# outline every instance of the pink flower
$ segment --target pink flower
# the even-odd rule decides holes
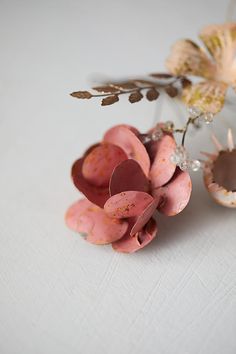
[[[145,146],[139,139],[140,133],[134,128],[123,124],[112,128],[106,133],[101,143],[90,148],[85,154],[83,158],[76,161],[72,168],[72,178],[75,185],[87,198],[77,202],[70,207],[66,215],[66,224],[75,231],[86,234],[86,240],[92,243],[99,244],[111,243],[115,250],[128,253],[134,252],[142,248],[152,241],[158,231],[153,215],[157,210],[169,216],[177,214],[183,210],[188,203],[192,188],[189,174],[180,170],[171,162],[170,157],[175,152],[176,144],[174,138],[166,133],[159,141],[152,141]]]

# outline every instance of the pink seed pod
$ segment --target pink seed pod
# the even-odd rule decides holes
[[[203,170],[204,174],[204,182],[207,189],[210,194],[215,201],[219,204],[226,207],[232,208],[236,208],[236,149],[234,143],[231,129],[229,129],[228,134],[228,147],[226,148],[223,147],[218,140],[213,134],[212,138],[213,142],[218,152],[211,154],[203,152],[203,154],[209,159],[205,162]]]

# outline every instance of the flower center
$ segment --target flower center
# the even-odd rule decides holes
[[[236,149],[235,149],[231,151],[221,151],[218,157],[214,163],[213,170],[214,181],[220,186],[224,187],[227,191],[236,191]]]

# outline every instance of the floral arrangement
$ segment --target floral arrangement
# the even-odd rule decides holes
[[[184,127],[178,128],[170,121],[159,123],[145,133],[139,132],[135,127],[124,124],[115,126],[106,132],[100,143],[92,146],[72,166],[72,179],[75,186],[86,197],[71,205],[66,214],[66,222],[69,228],[82,234],[88,242],[95,244],[112,244],[113,249],[120,252],[132,253],[148,245],[157,234],[157,225],[154,214],[159,212],[169,216],[178,215],[187,205],[191,196],[192,186],[189,170],[196,171],[203,169],[205,185],[216,202],[228,207],[236,207],[236,150],[234,144],[232,130],[228,131],[228,147],[224,148],[214,135],[213,140],[218,151],[212,154],[204,153],[208,160],[204,161],[191,159],[185,147],[185,138],[190,125],[197,126],[200,122],[211,123],[224,104],[226,91],[229,86],[236,87],[236,62],[234,58],[236,49],[236,23],[227,24],[209,26],[201,31],[200,36],[209,53],[190,40],[179,40],[172,48],[171,53],[166,63],[169,73],[155,73],[146,78],[135,78],[117,82],[107,82],[88,91],[72,92],[72,96],[81,99],[101,98],[101,106],[111,105],[119,101],[120,95],[127,95],[130,103],[136,103],[145,98],[149,101],[157,100],[164,90],[170,97],[180,96],[187,106],[189,117]],[[193,84],[189,76],[201,77],[205,80]],[[176,144],[175,134],[182,134],[181,145]]]

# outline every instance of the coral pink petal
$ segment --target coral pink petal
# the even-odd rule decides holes
[[[139,164],[133,159],[129,159],[122,162],[115,168],[111,177],[110,184],[110,196],[117,194],[121,192],[132,190],[133,191],[140,191],[147,192],[149,188],[149,180],[148,180]]]
[[[186,172],[182,171],[178,168],[175,174],[170,182],[165,186],[161,188],[156,190],[156,195],[159,195],[163,199],[158,208],[158,210],[168,216],[172,216],[177,214],[181,212],[187,205],[191,196],[192,186],[191,180],[189,174]]]
[[[124,237],[117,241],[112,243],[112,245],[113,249],[119,252],[128,253],[133,253],[143,248],[149,244],[155,237],[157,233],[157,226],[156,222],[152,217],[143,229],[132,236],[130,235],[129,230],[126,233]]]
[[[105,136],[110,134],[114,128],[118,128],[122,127],[126,128],[130,130],[136,135],[138,136],[140,133],[137,128],[134,127],[127,124],[122,124],[114,126],[108,130],[105,134]]]
[[[149,221],[155,212],[161,199],[161,197],[158,197],[154,199],[151,204],[150,204],[146,207],[141,215],[137,217],[137,218],[132,228],[130,233],[131,235],[132,236],[141,230],[145,224]]]
[[[81,199],[70,206],[66,213],[65,218],[66,223],[68,227],[74,231],[79,232],[89,232],[93,226],[93,221],[88,219],[88,223],[85,222],[82,226],[79,219],[93,204],[86,199]]]
[[[112,143],[120,147],[125,151],[129,158],[131,158],[135,160],[139,163],[143,170],[146,176],[148,176],[150,167],[150,160],[147,152],[144,146],[136,135],[128,128],[124,126],[116,126],[107,131],[104,137],[104,141]]]
[[[125,234],[127,230],[129,225],[127,221],[110,218],[105,214],[104,210],[84,199],[79,201],[71,206],[68,210],[66,216],[66,221],[67,225],[75,231],[85,233],[87,241],[94,244],[104,244],[111,243],[115,241],[120,239]]]
[[[90,233],[88,235],[86,239],[88,242],[96,244],[104,244],[111,243],[123,237],[123,236],[126,232],[128,227],[128,222],[124,220],[122,220],[111,218],[107,216],[103,209],[100,209],[100,210],[94,213],[91,216],[94,222],[94,226]]]
[[[123,124],[124,125],[119,125],[125,127],[130,130],[136,135],[138,136],[140,133],[138,129],[134,127],[129,125]]]
[[[72,171],[71,173],[73,182],[77,189],[81,192],[93,203],[101,207],[103,207],[106,201],[109,197],[109,190],[108,186],[106,187],[98,187],[91,184],[85,179],[82,173],[82,168],[84,160],[85,159],[81,158],[74,163],[72,167]]]
[[[150,172],[150,176],[152,188],[153,189],[160,187],[167,183],[172,177],[176,169],[176,165],[172,163],[170,159],[176,148],[176,144],[174,138],[169,135],[165,135],[157,142],[156,149],[156,155],[152,164]]]
[[[105,204],[104,207],[105,212],[111,217],[116,218],[127,218],[141,215],[144,209],[153,202],[153,197],[145,192],[135,191],[126,191],[128,192],[123,192],[115,195],[109,198]]]
[[[83,157],[85,158],[88,154],[90,154],[91,151],[102,144],[99,143],[101,142],[97,143],[96,143],[90,146],[85,152]]]
[[[124,151],[119,147],[112,144],[106,143],[100,145],[96,147],[85,157],[82,168],[82,173],[85,179],[90,183],[95,186],[102,187],[108,186],[112,172],[117,165],[128,158]]]

